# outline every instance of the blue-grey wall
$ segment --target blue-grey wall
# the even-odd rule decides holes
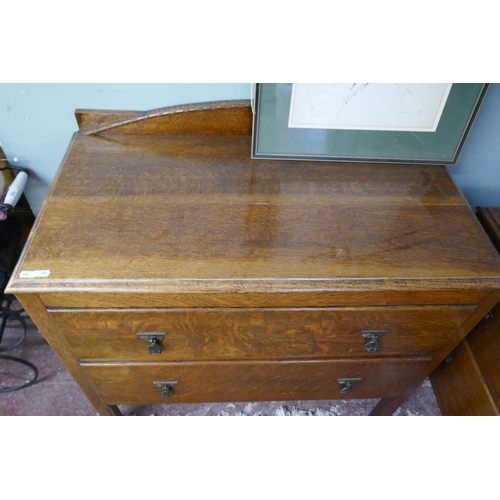
[[[447,167],[449,171],[472,207],[483,206],[500,206],[500,83],[495,83],[490,85],[469,135],[456,165]]]
[[[178,104],[231,99],[248,99],[250,95],[250,83],[231,84],[0,84],[0,141],[5,152],[9,158],[17,157],[20,165],[28,167],[35,174],[29,178],[26,194],[33,210],[37,213],[52,179],[62,159],[72,135],[77,129],[73,111],[78,108],[145,110]],[[500,205],[500,84],[491,84],[457,165],[448,167],[450,172],[472,206],[482,206]]]
[[[48,188],[60,164],[72,135],[78,128],[74,115],[75,108],[135,110],[144,111],[166,106],[189,103],[250,98],[250,83],[239,83],[237,84],[0,84],[0,140],[2,147],[8,158],[18,157],[18,164],[29,168],[35,175],[30,176],[26,190],[26,196],[34,212],[38,212]]]

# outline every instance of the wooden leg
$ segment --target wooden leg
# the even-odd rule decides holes
[[[107,408],[110,416],[122,416],[122,413],[118,406],[108,405]]]
[[[100,416],[122,416],[122,413],[118,406],[111,405],[107,405],[103,402],[101,402],[98,404],[93,403],[93,405],[97,412]]]
[[[122,415],[117,406],[108,406],[102,400],[74,355],[69,344],[60,331],[58,326],[48,312],[40,297],[32,294],[30,295],[19,294],[17,297],[22,306],[42,333],[47,341],[57,354],[66,367],[94,407],[99,415]]]
[[[385,399],[381,399],[377,405],[374,408],[370,414],[370,416],[391,416],[401,405],[406,399],[406,397],[399,397],[397,398]]]

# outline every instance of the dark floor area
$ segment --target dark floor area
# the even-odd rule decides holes
[[[26,339],[15,349],[0,354],[17,357],[31,362],[38,370],[38,380],[34,385],[12,392],[0,393],[0,416],[36,416],[86,416],[97,415],[96,411],[40,333],[28,318]],[[126,406],[120,407],[124,415],[146,416],[151,415],[277,415],[304,415],[319,416],[323,415],[356,416],[367,415],[376,404],[377,400],[334,400],[330,401],[256,402],[204,404],[178,404],[147,406]],[[408,416],[438,416],[440,412],[429,381],[427,379],[398,410],[395,415]],[[4,387],[11,382],[13,376],[20,378],[27,375],[27,367],[0,359],[0,387]],[[8,323],[0,347],[4,348],[19,338],[22,333],[22,325],[12,318]]]

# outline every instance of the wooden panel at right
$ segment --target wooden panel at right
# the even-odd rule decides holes
[[[435,371],[430,378],[441,412],[444,416],[500,416],[500,304],[498,304],[476,327],[467,337]],[[500,251],[500,207],[478,207],[477,215],[496,249]]]

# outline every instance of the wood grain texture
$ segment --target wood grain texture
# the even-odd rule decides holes
[[[285,399],[329,399],[341,397],[337,378],[362,377],[349,397],[382,398],[373,414],[391,414],[500,299],[500,258],[444,167],[265,160],[251,160],[251,113],[247,103],[223,103],[145,112],[77,111],[81,131],[74,135],[7,290],[20,296],[35,313],[35,320],[101,414],[116,414],[118,404]],[[151,362],[145,341],[136,339],[137,330],[168,330],[160,360]],[[389,329],[374,357],[365,353],[360,329]],[[153,381],[178,379],[175,396],[165,402]],[[21,278],[22,271],[50,270],[47,278]],[[37,307],[28,303],[32,294]]]
[[[500,412],[500,306],[498,305],[491,309],[491,315],[486,318],[480,317],[481,321],[470,333],[467,338],[468,344],[464,347],[458,347],[451,353],[454,363],[448,367],[441,367],[432,374],[431,378],[439,403],[446,409],[452,409],[461,415],[481,415],[484,411],[483,400],[487,397],[496,408],[496,412]],[[465,396],[467,389],[478,393],[477,400],[472,396]],[[473,379],[464,382],[463,378],[475,374]],[[458,388],[454,385],[465,385],[466,387]],[[482,400],[478,398],[480,393],[483,393]],[[444,381],[439,380],[444,377]],[[472,405],[475,400],[476,404]]]
[[[442,415],[447,416],[499,416],[500,412],[492,397],[486,382],[472,352],[467,338],[450,354],[450,361],[442,363],[433,373],[430,379]]]
[[[477,216],[484,228],[488,236],[491,240],[495,248],[500,252],[500,207],[477,207]]]
[[[452,363],[442,363],[432,374],[430,378],[442,413],[448,415],[500,415],[500,305],[496,305],[491,311],[487,318],[482,319],[462,343],[451,353]],[[500,207],[478,207],[477,215],[494,246],[500,250]]]
[[[354,357],[432,355],[438,346],[450,337],[471,313],[471,307],[420,307],[360,308],[346,309],[212,309],[120,311],[53,311],[51,316],[71,346],[76,356],[81,360],[148,361],[162,361],[240,359],[305,359]],[[147,342],[136,336],[141,332],[169,332],[162,342],[163,352],[158,355],[149,355]],[[377,353],[367,353],[364,348],[367,341],[361,336],[364,330],[389,330],[380,339]]]
[[[491,315],[484,319],[470,334],[467,338],[477,364],[487,385],[493,399],[498,409],[500,410],[500,304],[491,310]]]
[[[269,287],[330,289],[421,288],[485,288],[498,285],[500,274],[499,260],[443,167],[408,167],[397,165],[352,165],[318,162],[285,162],[249,159],[250,138],[243,136],[137,136],[90,137],[76,136],[25,258],[22,270],[49,269],[50,278],[29,281],[16,277],[10,291],[22,292],[25,286],[47,292],[59,289],[101,290],[106,288],[177,292],[183,290],[216,292],[218,287],[246,292],[269,291]]]
[[[249,100],[236,100],[232,101],[210,102],[174,106],[143,112],[92,110],[76,109],[75,114],[81,132],[88,135],[96,134],[107,135],[122,134],[143,135],[147,134],[178,135],[192,134],[203,135],[250,135],[252,126],[252,113]]]
[[[266,291],[258,293],[242,293],[236,288],[231,292],[227,288],[225,292],[190,292],[188,287],[178,293],[159,293],[154,290],[150,292],[136,293],[132,291],[121,294],[118,286],[111,290],[91,292],[62,291],[42,294],[43,303],[50,309],[73,308],[163,308],[230,307],[234,308],[249,307],[319,307],[435,305],[446,305],[450,304],[475,305],[487,295],[485,290],[464,289],[460,290],[442,290],[412,291],[383,289],[375,290],[376,283],[372,283],[371,290],[358,291],[354,290],[333,291],[316,290],[312,287],[285,290],[267,285]]]
[[[426,360],[410,360],[400,359],[390,361],[374,360],[361,362],[357,360],[284,362],[263,362],[163,363],[106,365],[84,363],[83,367],[104,399],[109,404],[153,404],[191,402],[270,401],[291,400],[361,398],[374,398],[398,394],[411,379],[424,376]],[[154,385],[154,381],[178,381],[173,396],[167,399],[161,397],[161,390]],[[362,378],[354,386],[352,392],[345,395],[340,393],[341,387],[337,378]]]
[[[431,374],[459,344],[465,337],[484,317],[500,300],[500,292],[496,290],[492,290],[488,294],[478,305],[478,306],[460,327],[450,339],[436,349],[434,359],[428,363],[429,376]],[[400,396],[389,401],[382,401],[374,408],[374,415],[382,414],[380,415],[393,414],[397,409],[417,387],[420,384],[415,380],[412,384],[408,384],[405,391],[400,394]]]

